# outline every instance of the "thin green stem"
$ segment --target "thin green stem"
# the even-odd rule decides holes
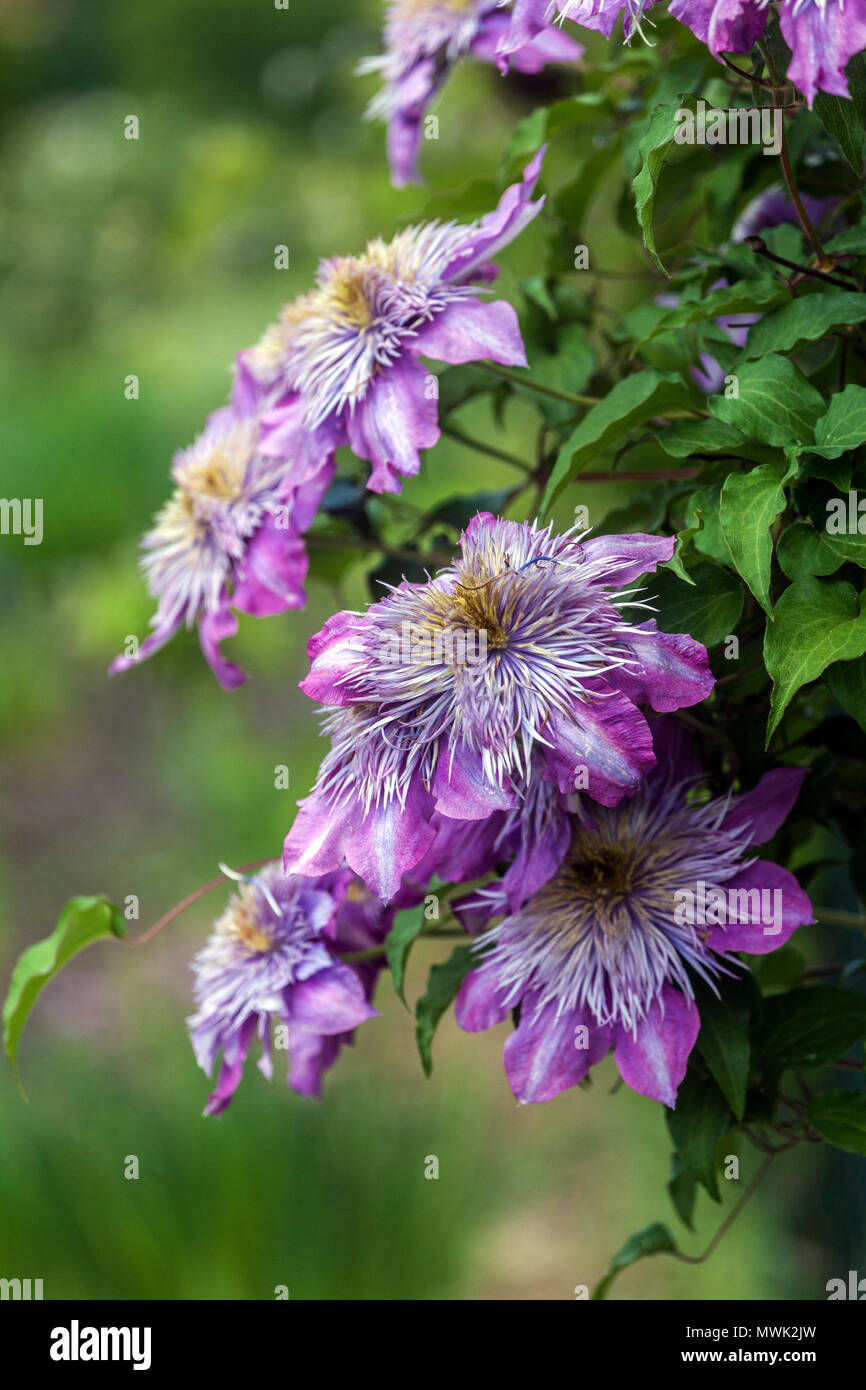
[[[385,944],[355,952],[340,954],[336,957],[341,961],[350,963],[375,959],[386,954]],[[437,929],[421,933],[415,940],[469,939],[465,930],[441,930]]]
[[[708,1259],[750,1200],[775,1158],[775,1153],[770,1153],[765,1158],[757,1170],[749,1184],[728,1215],[722,1222],[702,1254],[693,1257],[676,1251],[667,1252],[682,1262],[690,1264],[700,1264]]]
[[[566,403],[593,406],[601,403],[602,398],[598,397],[566,392],[545,386],[528,377],[523,377],[513,371],[485,362],[473,362],[472,365],[475,369],[535,392]]]
[[[866,917],[860,915],[815,905],[814,910],[817,916],[824,921],[833,924],[852,927],[862,931],[866,931]]]
[[[531,475],[531,467],[514,455],[478,440],[451,426],[442,426],[442,433],[469,448],[517,468],[526,474]]]

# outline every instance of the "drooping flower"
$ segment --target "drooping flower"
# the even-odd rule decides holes
[[[336,955],[382,944],[390,923],[381,903],[347,870],[317,880],[284,876],[279,865],[273,863],[242,884],[215,925],[210,941],[194,959],[196,1014],[188,1020],[196,1061],[210,1075],[218,1055],[223,1055],[217,1084],[207,1103],[205,1114],[219,1114],[228,1106],[241,1079],[248,1050],[257,1037],[263,1047],[259,1068],[269,1080],[273,1073],[273,1048],[289,1051],[289,1083],[300,1095],[320,1096],[323,1074],[334,1062],[342,1046],[353,1041],[353,1029],[376,1014],[371,1001],[379,964],[373,961],[345,964]]]
[[[236,611],[262,617],[303,606],[307,556],[301,533],[306,530],[334,473],[333,455],[319,458],[319,471],[307,479],[300,478],[284,455],[264,455],[258,418],[229,406],[214,412],[198,439],[175,457],[172,472],[176,490],[156,518],[154,528],[144,537],[142,566],[157,606],[152,632],[135,653],[118,656],[110,667],[112,674],[132,668],[166,644],[180,627],[197,624],[202,651],[223,688],[232,690],[246,679],[243,672],[221,654],[220,643],[237,632]]]
[[[399,492],[402,476],[411,476],[420,470],[419,450],[433,447],[439,438],[436,380],[418,359],[423,357],[454,364],[486,359],[505,365],[527,365],[516,312],[506,301],[485,302],[480,296],[497,272],[490,260],[540,212],[545,200],[530,201],[544,154],[542,149],[525,169],[522,182],[505,191],[496,210],[470,226],[434,222],[406,228],[389,243],[374,240],[360,257],[336,257],[321,264],[316,289],[285,307],[279,319],[257,346],[240,355],[241,373],[259,387],[267,449],[292,457],[308,454],[310,437],[317,438],[312,464],[322,449],[348,443],[356,454],[373,465],[368,485],[374,492]]]
[[[731,231],[731,241],[742,242],[748,237],[783,224],[799,225],[799,217],[789,194],[782,184],[773,184],[754,197],[741,212]],[[809,218],[814,224],[818,224],[838,206],[840,199],[836,197],[820,199],[801,193],[801,200]]]
[[[669,728],[657,736],[658,767],[633,798],[609,809],[580,800],[570,819],[572,829],[555,870],[527,902],[514,911],[503,883],[478,894],[487,920],[501,917],[475,939],[480,965],[466,977],[456,1003],[457,1020],[467,1032],[490,1028],[519,1008],[519,1024],[505,1043],[504,1064],[514,1094],[521,1103],[547,1100],[578,1083],[612,1049],[622,1079],[634,1090],[672,1107],[701,1024],[693,990],[696,977],[717,990],[719,978],[742,969],[735,952],[768,953],[783,944],[797,927],[813,920],[810,901],[791,873],[775,864],[750,857],[753,847],[767,841],[785,820],[799,792],[804,772],[789,767],[771,771],[746,795],[709,799],[696,795],[696,765]]]
[[[339,612],[308,645],[312,671],[300,686],[311,698],[335,709],[324,724],[332,746],[322,765],[316,787],[302,805],[284,848],[288,872],[323,873],[348,863],[385,902],[393,898],[402,877],[429,852],[436,833],[435,814],[458,821],[478,821],[532,802],[532,788],[544,778],[567,794],[580,789],[608,806],[633,793],[655,762],[650,730],[639,704],[667,712],[705,699],[714,685],[705,649],[688,637],[662,634],[652,619],[631,623],[625,612],[648,607],[635,593],[634,582],[673,554],[673,539],[641,535],[589,538],[479,514],[461,537],[461,558],[426,583],[403,582],[363,613]]]
[[[501,68],[505,70],[526,45],[565,20],[570,20],[582,27],[610,36],[620,16],[624,15],[624,30],[626,42],[630,43],[635,33],[643,34],[642,23],[644,12],[657,0],[515,0],[508,30],[499,43],[498,55]]]
[[[811,107],[818,90],[841,96],[849,96],[845,69],[851,58],[866,47],[866,0],[780,0],[779,13],[782,36],[793,54],[786,76],[802,92]],[[747,53],[762,35],[767,23],[769,0],[671,0],[670,13],[688,26],[717,58],[722,52]]]
[[[509,26],[509,16],[498,0],[389,0],[385,25],[385,54],[362,61],[358,73],[381,72],[385,85],[368,107],[367,118],[385,118],[388,123],[387,148],[395,187],[418,181],[417,161],[425,113],[455,64],[465,55],[495,63],[496,51]],[[547,63],[576,61],[584,50],[566,34],[556,30],[544,30],[513,51],[510,65],[524,73],[539,73]]]

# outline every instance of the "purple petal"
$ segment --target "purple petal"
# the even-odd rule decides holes
[[[716,57],[720,52],[748,53],[763,33],[766,24],[767,10],[756,5],[753,0],[718,0],[713,11],[707,45]]]
[[[514,1095],[520,1103],[534,1103],[548,1100],[579,1083],[591,1067],[605,1056],[612,1046],[613,1030],[610,1026],[600,1027],[590,1014],[577,1010],[556,1017],[556,1004],[551,1002],[537,1015],[537,997],[529,993],[522,1001],[520,1024],[507,1040],[504,1049],[505,1070]],[[587,1048],[580,1045],[585,1039],[589,1042]],[[586,1028],[586,1034],[577,1032],[579,1028]]]
[[[181,625],[182,614],[177,614],[171,621],[159,623],[155,630],[141,645],[135,657],[122,655],[115,658],[109,668],[109,674],[113,675],[126,671],[135,667],[159,650],[169,642]]]
[[[377,1014],[367,1001],[363,987],[357,975],[346,963],[336,963],[332,967],[318,972],[306,980],[291,987],[288,993],[289,1016],[292,1024],[297,1024],[311,1031],[325,1035],[332,1035],[347,1032]]]
[[[305,421],[305,402],[299,394],[288,393],[262,415],[260,425],[261,429],[259,448],[262,455],[269,458],[285,459],[287,464],[285,492],[293,494],[307,483],[321,477],[322,471],[332,465],[334,451],[346,443],[345,429],[338,416],[330,416],[320,425],[310,430]],[[299,522],[299,529],[306,528]]]
[[[207,1116],[221,1114],[228,1106],[241,1080],[250,1040],[256,1027],[257,1017],[256,1013],[250,1013],[243,1021],[238,1029],[223,1040],[223,1060],[216,1089],[209,1096],[203,1113]]]
[[[227,598],[223,594],[218,610],[203,614],[199,622],[199,639],[203,653],[222,687],[226,690],[233,690],[246,681],[246,675],[239,667],[222,656],[220,649],[221,642],[235,635],[238,628],[237,619],[228,606]]]
[[[389,902],[399,891],[402,877],[422,858],[432,844],[435,832],[429,823],[433,808],[432,797],[421,787],[414,783],[409,789],[404,806],[395,798],[366,810],[358,799],[333,803],[321,792],[315,792],[303,802],[284,846],[284,868],[286,873],[300,873],[315,876],[349,865],[383,902]]]
[[[650,725],[657,765],[649,777],[664,779],[673,783],[694,782],[701,778],[703,770],[695,749],[694,736],[673,718],[659,718],[650,721]]]
[[[527,362],[517,315],[513,307],[505,301],[482,302],[474,299],[457,300],[419,331],[412,343],[412,353],[451,364],[461,364],[477,360],[491,360],[504,365],[526,366]]]
[[[616,535],[591,537],[580,543],[586,562],[596,564],[604,562],[604,583],[619,587],[626,586],[645,574],[655,571],[658,565],[672,557],[676,542],[675,538],[636,533],[625,537]]]
[[[726,952],[744,951],[754,954],[767,954],[785,943],[799,926],[813,923],[814,917],[811,902],[793,874],[773,863],[766,861],[756,861],[723,884],[726,895],[739,891],[746,895],[733,904],[729,895],[729,919],[738,914],[743,920],[729,921],[725,927],[713,926],[706,944],[715,951]]]
[[[458,820],[469,821],[484,819],[494,812],[510,809],[514,804],[514,797],[510,790],[492,786],[484,772],[481,754],[460,743],[450,750],[444,738],[440,744],[433,790],[436,799],[435,808],[441,815]]]
[[[456,999],[455,1012],[458,1024],[464,1031],[473,1032],[483,1031],[500,1023],[509,1016],[510,1007],[501,1003],[502,991],[497,989],[497,982],[494,972],[478,969],[470,972],[465,978]]]
[[[434,96],[447,75],[447,66],[438,73],[434,59],[426,56],[408,70],[390,90],[390,103],[392,114],[389,119],[386,142],[387,151],[392,177],[392,185],[396,188],[422,182],[416,165],[421,141],[421,126],[424,115]]]
[[[420,470],[419,450],[433,447],[440,437],[436,396],[428,396],[430,373],[409,354],[381,373],[363,399],[345,419],[351,447],[358,456],[371,462],[373,467],[367,486],[374,492],[400,492],[400,475],[411,476]]]
[[[554,709],[542,733],[552,747],[545,752],[548,772],[562,793],[568,794],[583,788],[596,800],[607,806],[616,805],[625,795],[635,790],[643,778],[655,765],[651,733],[647,722],[631,701],[619,692],[610,692],[603,681],[593,683],[599,695],[598,701],[574,700],[570,714]]]
[[[773,836],[787,818],[797,799],[807,770],[800,768],[786,767],[775,769],[766,773],[752,790],[733,799],[722,826],[726,833],[742,827],[748,827],[748,832],[743,838],[743,844],[763,844]]]
[[[630,1088],[669,1107],[675,1106],[677,1090],[685,1075],[688,1059],[697,1038],[700,1022],[697,1007],[678,990],[668,985],[662,990],[661,999],[654,1001],[646,1017],[633,1034],[620,1027],[616,1038],[615,1059],[620,1075]]]
[[[515,0],[511,16],[510,28],[499,43],[499,67],[504,72],[508,70],[510,56],[532,41],[548,24],[548,12],[551,8],[550,0]]]
[[[299,683],[301,690],[312,699],[326,705],[346,705],[358,699],[358,689],[353,689],[350,677],[364,669],[364,650],[361,640],[361,631],[357,614],[342,610],[328,619],[322,629],[310,639],[307,651],[312,665],[308,676]]]
[[[710,669],[706,648],[686,635],[660,633],[654,620],[641,625],[640,630],[646,637],[629,636],[628,642],[637,660],[637,667],[622,667],[607,674],[610,685],[621,691],[637,704],[649,704],[658,712],[665,713],[699,703],[708,697],[714,688],[715,680]]]
[[[524,170],[521,183],[510,186],[502,196],[496,209],[482,218],[477,226],[466,228],[466,239],[460,252],[443,272],[442,280],[461,284],[473,278],[473,273],[487,262],[503,247],[513,241],[538,214],[544,205],[543,197],[534,203],[529,200],[541,169],[547,146],[540,149]]]
[[[584,53],[583,47],[557,26],[549,25],[520,46],[510,50],[510,66],[517,71],[530,74],[540,73],[548,63],[569,63],[580,58]],[[501,10],[497,10],[483,18],[476,36],[471,45],[471,51],[476,58],[498,64],[508,35],[512,16]]]
[[[267,514],[263,520],[258,532],[247,547],[245,555],[236,568],[232,606],[242,612],[261,617],[303,607],[305,600],[303,585],[308,566],[307,554],[303,542],[292,527],[282,524],[283,517]]]
[[[814,1],[795,11],[793,4],[782,5],[780,11],[782,35],[794,54],[786,76],[802,91],[810,107],[818,90],[843,97],[850,96],[844,69],[852,56],[866,48],[866,13],[857,0],[850,0],[843,6],[840,0],[820,8]]]
[[[288,1078],[289,1084],[296,1093],[310,1098],[321,1098],[323,1074],[336,1060],[343,1042],[348,1042],[352,1039],[338,1036],[323,1036],[292,1024],[289,1030],[289,1050],[290,1066]]]

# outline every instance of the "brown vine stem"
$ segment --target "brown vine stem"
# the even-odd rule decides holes
[[[784,117],[780,115],[781,123],[780,161],[786,185],[804,232],[814,252],[821,270],[832,269],[834,263],[826,254],[816,231],[803,203],[796,181],[790,159],[784,123]],[[782,79],[776,68],[772,55],[765,41],[758,39],[758,47],[764,59],[770,79],[773,83],[781,84]],[[783,104],[779,98],[783,89],[780,85],[778,90],[774,91],[774,105],[778,110]]]
[[[230,881],[222,874],[188,896],[175,906],[156,923],[142,934],[134,938],[121,938],[124,945],[136,947],[145,944],[152,939],[198,900],[221,885],[225,885]],[[274,856],[242,866],[239,873],[247,873],[273,862]]]
[[[700,1264],[707,1260],[748,1203],[777,1155],[773,1152],[767,1155],[753,1176],[749,1184],[728,1215],[720,1225],[703,1252],[697,1256],[692,1256],[676,1251],[665,1252],[684,1263],[693,1264]]]

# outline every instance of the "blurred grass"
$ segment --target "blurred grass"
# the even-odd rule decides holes
[[[434,190],[495,173],[511,125],[532,108],[541,86],[468,65],[454,77],[440,111],[440,138],[423,151],[430,187],[398,194],[388,187],[381,128],[360,120],[372,83],[351,76],[355,61],[378,47],[376,0],[278,10],[221,0],[155,0],[119,6],[108,0],[7,0],[0,12],[0,45],[6,78],[0,101],[0,371],[4,398],[0,495],[44,498],[45,540],[38,549],[0,538],[0,732],[3,736],[0,961],[5,977],[18,950],[48,931],[68,895],[94,891],[140,898],[140,929],[213,874],[220,858],[237,864],[275,853],[320,757],[313,709],[298,690],[307,639],[336,607],[364,602],[366,559],[341,572],[316,551],[306,611],[261,623],[246,619],[232,648],[253,679],[231,698],[221,693],[188,635],[132,675],[109,683],[104,672],[127,633],[144,633],[151,609],[136,569],[136,541],[166,493],[169,461],[227,394],[230,362],[309,281],[319,257],[359,249],[367,238],[418,217]],[[250,1072],[228,1115],[216,1123],[199,1118],[208,1084],[195,1067],[182,1022],[190,1007],[188,962],[211,920],[206,904],[143,952],[95,948],[45,993],[24,1039],[22,1065],[32,1104],[21,1103],[7,1074],[0,1076],[0,1275],[44,1277],[46,1297],[269,1298],[281,1283],[297,1298],[571,1298],[575,1284],[592,1284],[630,1231],[666,1212],[668,1145],[659,1108],[625,1091],[607,1096],[614,1075],[603,1067],[592,1091],[517,1110],[501,1070],[502,1031],[472,1039],[443,1023],[433,1082],[422,1080],[409,1019],[382,981],[383,1020],[366,1028],[326,1082],[325,1104],[305,1102]],[[621,1277],[618,1297],[814,1297],[820,1255],[783,1232],[787,1206],[808,1178],[783,1173],[699,1275],[667,1259],[644,1263]],[[508,470],[445,440],[404,493],[416,505],[512,481]],[[538,263],[544,229],[536,225],[504,255],[503,294]],[[529,406],[515,402],[506,419],[508,449],[529,451],[537,427]],[[460,417],[468,432],[494,439],[499,429],[483,403]],[[696,1250],[719,1220],[704,1201]],[[420,949],[410,971],[410,997],[424,989]],[[123,117],[139,115],[141,140],[122,140]],[[291,767],[291,791],[273,789],[276,763]],[[273,270],[273,247],[290,246],[291,270]],[[618,497],[616,488],[595,491],[599,517]],[[125,1155],[140,1157],[140,1180],[123,1179]],[[439,1182],[423,1179],[427,1154],[440,1157]],[[126,374],[139,375],[140,399],[124,400]],[[602,212],[589,234],[612,243]]]

